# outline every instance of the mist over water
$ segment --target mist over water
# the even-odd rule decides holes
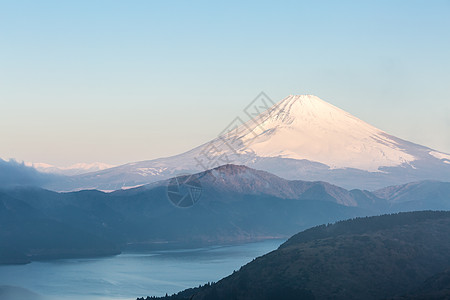
[[[218,280],[230,274],[255,258],[276,249],[284,240],[270,240],[261,242],[231,246],[222,246],[183,250],[136,252],[126,252],[117,256],[104,258],[82,259],[69,259],[40,262],[35,262],[25,265],[0,266],[0,296],[6,291],[1,286],[8,286],[8,298],[1,297],[2,300],[11,300],[20,299],[23,293],[37,293],[43,297],[38,299],[51,300],[61,299],[74,300],[133,299],[144,296],[160,296],[173,293],[209,282]]]

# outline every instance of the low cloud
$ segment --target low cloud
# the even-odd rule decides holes
[[[24,163],[20,163],[14,160],[5,161],[0,158],[0,187],[27,186],[38,186],[40,187],[47,183],[51,181],[53,176],[48,174],[44,174],[39,172],[32,167],[25,166]]]

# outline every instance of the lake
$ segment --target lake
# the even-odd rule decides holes
[[[12,286],[24,288],[44,296],[46,300],[67,299],[74,300],[133,299],[144,296],[161,296],[174,293],[187,288],[218,280],[230,274],[254,258],[276,249],[285,240],[269,240],[260,242],[228,246],[219,246],[194,249],[164,251],[128,252],[112,257],[85,259],[68,259],[39,262],[33,262],[26,265],[0,266],[0,286]]]

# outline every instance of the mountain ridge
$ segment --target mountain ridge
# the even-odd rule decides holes
[[[26,162],[25,165],[34,168],[40,172],[45,173],[50,173],[69,176],[78,175],[100,171],[112,168],[116,166],[108,164],[99,162],[87,163],[78,163],[65,167],[58,166],[45,163],[36,163]]]
[[[373,190],[379,189],[391,184],[395,185],[415,181],[427,180],[450,181],[450,155],[395,137],[312,95],[290,95],[245,123],[239,119],[234,120],[217,138],[183,153],[174,156],[145,161],[131,163],[104,170],[69,177],[44,186],[47,188],[59,191],[87,189],[113,190],[132,187],[170,178],[185,173],[195,173],[229,163],[244,165],[254,168],[264,170],[290,180],[325,181],[349,189],[355,188]]]
[[[450,291],[449,272],[450,260],[448,256],[450,249],[450,243],[447,237],[450,232],[450,211],[418,211],[347,220],[315,227],[296,234],[274,251],[253,260],[228,276],[215,283],[185,290],[171,296],[150,298],[172,300],[210,300],[233,299],[239,300],[300,299],[374,299],[448,299]],[[146,298],[136,298],[142,300]]]
[[[14,262],[39,259],[39,257],[56,258],[60,255],[77,256],[115,253],[126,248],[140,249],[201,247],[207,245],[247,242],[270,238],[284,238],[308,227],[354,217],[417,209],[450,209],[450,184],[431,182],[434,186],[430,190],[428,182],[385,190],[383,199],[366,190],[349,190],[324,182],[289,181],[267,172],[237,165],[225,165],[213,169],[184,177],[196,177],[201,187],[201,197],[193,206],[180,208],[174,204],[168,193],[172,180],[165,180],[139,187],[107,193],[95,190],[60,193],[33,187],[22,187],[18,186],[0,189],[0,245],[10,245],[13,249],[0,249],[0,261]],[[52,240],[62,240],[66,243],[74,243],[75,252],[67,251],[63,244],[54,244]],[[397,190],[402,190],[402,197],[410,197],[412,201],[397,201],[389,195],[397,196]],[[83,244],[87,240],[103,241],[93,248]],[[23,253],[22,257],[11,256],[12,252]]]

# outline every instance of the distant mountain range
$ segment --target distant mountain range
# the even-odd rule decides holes
[[[32,187],[10,187],[0,189],[0,263],[17,263],[46,258],[75,257],[115,254],[124,249],[135,248],[153,249],[158,248],[189,247],[226,243],[237,243],[272,238],[285,238],[299,231],[316,225],[359,216],[375,215],[380,213],[423,209],[450,209],[450,183],[427,181],[387,188],[374,192],[362,190],[349,190],[324,182],[290,181],[264,171],[255,170],[245,166],[227,165],[195,174],[201,189],[201,198],[192,207],[182,208],[175,206],[168,196],[168,186],[172,181],[166,180],[132,189],[106,193],[94,190],[64,193],[59,193]]]
[[[22,163],[17,162],[14,160],[5,161],[0,158],[0,188],[4,187],[25,186],[43,186],[48,185],[52,183],[61,181],[63,179],[59,175],[42,173],[33,168]]]
[[[342,221],[332,225],[323,225],[306,230],[293,236],[276,250],[254,260],[218,282],[183,291],[175,295],[151,299],[180,300],[262,300],[281,299],[285,300],[358,299],[376,300],[387,299],[450,299],[450,239],[450,212],[440,212],[422,211]]]
[[[450,155],[394,137],[311,95],[289,96],[271,107],[269,99],[263,95],[245,111],[252,120],[244,122],[238,117],[215,139],[180,155],[112,167],[104,164],[80,164],[65,168],[42,164],[27,164],[0,160],[0,264],[18,264],[43,259],[86,257],[114,255],[125,249],[163,249],[247,242],[273,238],[286,238],[304,229],[349,218],[418,210],[450,210]],[[448,238],[449,214],[442,212],[423,212],[369,219],[360,219],[311,229],[294,236],[278,250],[254,262],[217,284],[182,292],[171,299],[274,299],[323,299],[328,298],[395,299],[428,297],[440,287],[445,290],[450,267]],[[0,292],[10,293],[13,289],[6,287]]]
[[[350,189],[354,188],[374,190],[390,185],[395,185],[424,180],[450,181],[450,155],[397,138],[312,95],[289,96],[272,106],[270,100],[263,95],[245,110],[251,120],[244,123],[241,118],[237,118],[213,140],[180,155],[152,160],[132,163],[84,174],[72,176],[46,184],[47,188],[59,191],[67,191],[84,189],[115,190],[142,185],[173,177],[185,173],[196,173],[222,165],[232,163],[267,171],[290,180],[326,181]]]
[[[65,167],[60,167],[53,165],[45,163],[25,163],[26,166],[29,166],[34,168],[40,172],[71,176],[75,175],[79,175],[87,173],[95,172],[115,167],[116,166],[108,164],[97,162],[92,163],[79,163],[75,164]]]

